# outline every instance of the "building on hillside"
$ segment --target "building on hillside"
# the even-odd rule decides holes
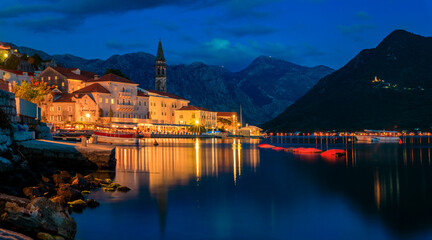
[[[97,74],[90,72],[81,70],[78,68],[64,68],[60,66],[54,67],[49,66],[39,74],[36,78],[39,80],[46,82],[49,86],[53,86],[58,89],[63,93],[71,93],[75,91],[85,87],[87,81],[93,80],[98,78]]]
[[[217,126],[219,129],[223,129],[227,131],[232,132],[236,131],[240,126],[240,124],[238,120],[237,113],[235,112],[217,112]]]
[[[180,125],[184,124],[189,125],[199,125],[203,126],[207,129],[211,129],[213,130],[217,128],[217,113],[201,107],[198,107],[190,105],[188,106],[184,106],[181,108],[175,111],[175,123]]]
[[[0,78],[4,81],[8,82],[12,84],[12,85],[15,84],[21,85],[19,84],[24,81],[28,83],[30,83],[34,78],[34,73],[30,72],[25,72],[16,70],[2,69],[0,67]]]

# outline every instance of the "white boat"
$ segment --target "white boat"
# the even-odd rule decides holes
[[[127,145],[132,144],[138,144],[139,142],[139,138],[133,133],[110,133],[99,131],[94,131],[94,134],[92,135],[96,140],[96,142],[106,143],[113,144],[119,144],[123,145],[123,144]]]

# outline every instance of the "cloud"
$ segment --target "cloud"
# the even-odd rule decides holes
[[[36,33],[41,32],[67,32],[73,30],[76,26],[81,24],[84,19],[77,18],[72,18],[65,16],[42,16],[44,17],[33,19],[33,18],[22,20],[18,20],[12,23],[16,26],[22,27]]]
[[[177,31],[179,29],[179,25],[175,23],[163,21],[158,20],[154,20],[152,23],[155,25],[160,27],[168,31]]]
[[[227,28],[223,29],[223,31],[237,37],[251,36],[264,35],[270,34],[275,32],[278,31],[274,28],[262,25],[252,24],[246,24],[248,25],[243,25],[238,27],[232,28]]]
[[[113,50],[121,51],[125,51],[137,49],[142,49],[149,46],[147,44],[140,42],[128,42],[130,43],[124,42],[113,41],[109,41],[106,43],[106,47]]]
[[[362,11],[359,11],[355,13],[354,16],[356,19],[363,20],[368,20],[372,17],[366,12]]]
[[[355,24],[353,25],[341,25],[337,26],[337,29],[341,32],[346,35],[361,34],[366,31],[369,30],[375,29],[376,27],[375,25],[369,24]]]

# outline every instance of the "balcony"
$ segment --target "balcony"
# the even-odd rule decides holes
[[[119,96],[122,98],[130,98],[131,96],[131,92],[129,92],[121,91],[120,93],[119,91]]]
[[[116,106],[116,111],[133,111],[134,109],[134,105],[120,105],[122,104]]]

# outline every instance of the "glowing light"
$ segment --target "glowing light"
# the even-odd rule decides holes
[[[88,112],[86,115],[87,118],[90,118],[90,114]]]
[[[199,124],[199,121],[197,120],[196,119],[195,124]]]
[[[4,57],[7,58],[8,56],[7,52],[6,54],[5,52]]]

